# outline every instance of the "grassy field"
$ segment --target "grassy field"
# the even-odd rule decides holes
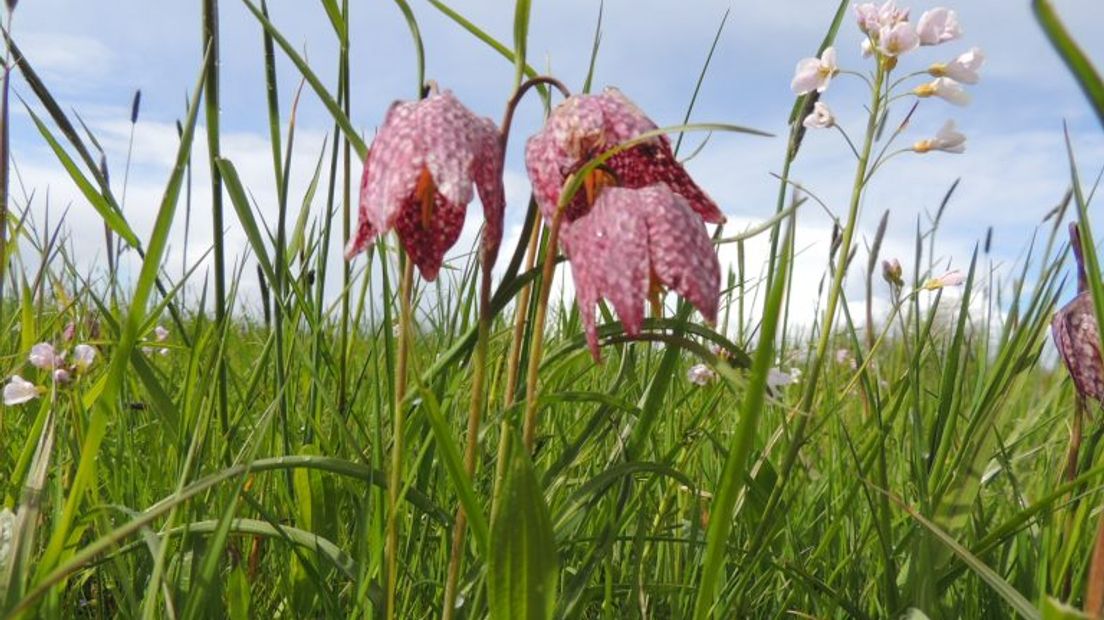
[[[460,256],[434,283],[420,278],[391,236],[334,275],[329,259],[355,231],[358,175],[372,138],[351,130],[348,48],[340,53],[338,83],[324,84],[258,3],[243,3],[264,28],[273,170],[280,202],[276,221],[262,222],[231,160],[220,158],[219,99],[234,93],[218,76],[218,0],[202,0],[208,50],[180,127],[181,147],[149,238],[133,233],[99,162],[98,145],[19,53],[16,29],[8,58],[27,85],[42,138],[104,221],[112,261],[121,246],[142,257],[140,271],[124,282],[112,267],[92,273],[68,249],[66,221],[43,222],[34,203],[8,194],[9,166],[0,167],[7,224],[0,292],[0,358],[6,371],[29,382],[0,413],[0,617],[741,618],[1076,618],[1104,598],[1104,554],[1094,559],[1104,480],[1099,412],[1081,416],[1067,370],[1044,353],[1060,294],[1071,289],[1066,224],[1081,221],[1093,298],[1104,303],[1088,214],[1095,177],[1080,178],[1071,150],[1071,193],[1042,222],[1019,263],[992,276],[988,242],[979,245],[960,283],[933,271],[941,215],[953,205],[953,187],[933,220],[916,229],[915,252],[898,272],[855,232],[866,181],[891,149],[910,102],[893,101],[894,60],[877,52],[869,65],[872,96],[865,135],[853,136],[857,181],[821,284],[815,325],[794,325],[787,300],[799,206],[811,198],[788,183],[818,93],[796,96],[786,151],[763,169],[782,168],[776,216],[754,230],[709,229],[716,243],[739,248],[759,234],[772,240],[766,271],[739,263],[721,277],[721,309],[712,328],[674,293],[649,312],[638,337],[627,337],[611,306],[599,312],[602,364],[591,359],[574,296],[554,294],[570,267],[549,250],[553,229],[533,202],[506,206],[528,216],[519,244],[500,249],[496,281],[484,281],[478,246]],[[218,234],[207,263],[181,277],[162,268],[169,235],[195,192],[213,192],[213,228],[240,227],[249,236],[250,256],[228,256]],[[276,82],[277,56],[290,59],[333,117],[335,139],[315,169],[290,169],[295,123],[287,104],[296,85]],[[525,61],[529,3],[518,1],[513,42],[498,42],[437,0],[429,3],[501,53],[518,86],[537,74]],[[1041,0],[1036,13],[1099,111],[1104,111],[1104,88]],[[847,299],[846,272],[867,274],[866,299],[888,290],[894,303],[876,323],[850,313],[865,300]],[[211,188],[190,185],[192,141],[216,162]],[[855,33],[851,7],[844,1],[818,50]],[[348,0],[321,0],[339,38],[347,36]],[[246,312],[239,284],[260,278],[263,312]],[[289,196],[290,175],[314,174],[308,196]],[[557,92],[544,83],[526,93],[558,104]],[[731,126],[679,126],[670,131],[745,131]],[[42,363],[40,343],[50,343],[62,359]]]

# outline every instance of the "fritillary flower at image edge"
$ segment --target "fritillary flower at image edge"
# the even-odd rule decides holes
[[[492,120],[474,115],[447,90],[414,102],[395,102],[387,113],[366,157],[361,181],[358,224],[345,252],[347,261],[371,246],[377,238],[395,228],[405,250],[425,280],[432,282],[437,276],[445,255],[460,236],[468,203],[473,199],[473,184],[477,187],[484,210],[486,225],[483,238],[484,257],[492,263],[501,239],[504,202],[500,132]]]
[[[572,270],[578,304],[593,358],[600,360],[594,307],[603,297],[611,302],[627,334],[634,336],[640,333],[646,298],[658,305],[665,286],[689,300],[711,324],[716,318],[720,292],[720,266],[704,223],[722,223],[725,218],[717,206],[694,182],[674,156],[669,139],[660,134],[618,152],[586,175],[579,190],[564,206],[560,240]],[[571,96],[552,112],[542,130],[527,141],[526,164],[538,206],[547,222],[555,220],[565,181],[597,155],[656,128],[655,123],[617,89],[607,88],[601,94]]]
[[[1076,224],[1070,224],[1071,245],[1077,263],[1078,275],[1078,292],[1075,298],[1057,312],[1052,321],[1052,335],[1060,355],[1074,383],[1078,397],[1083,401],[1094,400],[1104,404],[1104,365],[1099,347],[1100,337],[1091,294],[1088,289],[1081,247],[1080,234]]]

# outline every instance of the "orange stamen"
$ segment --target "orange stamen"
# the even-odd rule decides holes
[[[584,179],[583,185],[586,195],[587,204],[592,206],[603,188],[617,186],[616,178],[609,172],[600,168],[596,168],[589,173]]]
[[[423,167],[414,191],[414,196],[420,201],[420,209],[422,224],[424,228],[429,228],[432,217],[436,194],[436,186],[427,168]]]

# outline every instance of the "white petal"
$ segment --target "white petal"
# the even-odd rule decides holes
[[[33,384],[18,375],[13,375],[8,383],[3,387],[3,398],[4,404],[10,406],[25,403],[39,396],[38,388]]]

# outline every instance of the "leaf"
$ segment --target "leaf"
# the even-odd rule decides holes
[[[1087,56],[1072,38],[1059,18],[1049,0],[1034,0],[1032,5],[1036,18],[1052,44],[1075,78],[1095,111],[1100,122],[1104,125],[1104,81]]]
[[[552,617],[556,598],[558,575],[558,561],[549,512],[529,459],[514,431],[507,427],[503,430],[510,435],[504,439],[507,463],[500,496],[496,502],[492,518],[490,555],[488,559],[488,600],[491,618],[498,620],[546,619]]]

